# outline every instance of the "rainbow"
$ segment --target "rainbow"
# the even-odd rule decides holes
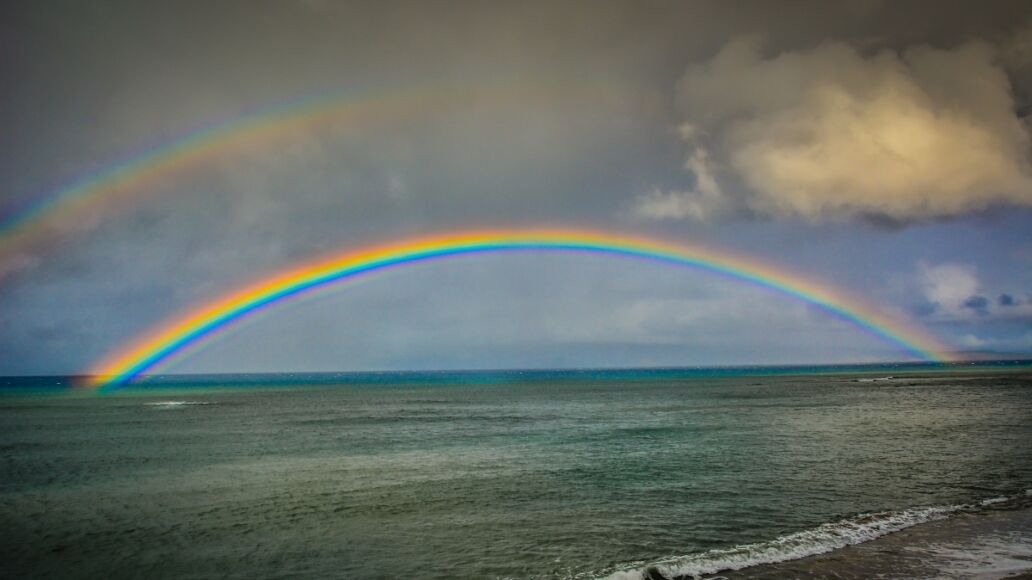
[[[346,106],[360,104],[359,100],[335,96],[303,99],[263,109],[191,132],[165,143],[119,160],[102,169],[46,194],[0,221],[0,256],[23,246],[49,238],[50,234],[42,225],[69,220],[98,205],[123,201],[132,194],[215,155],[253,142],[271,139],[293,127],[316,122],[326,117],[341,114]]]
[[[155,369],[174,355],[252,314],[313,290],[369,273],[433,260],[472,254],[515,251],[581,252],[648,260],[671,265],[692,267],[767,288],[817,306],[829,313],[899,347],[909,356],[928,361],[951,361],[949,349],[921,329],[887,317],[875,308],[828,286],[809,281],[780,267],[697,245],[679,245],[633,236],[561,229],[557,230],[518,230],[471,232],[428,237],[340,253],[281,272],[180,316],[116,352],[90,369],[87,386],[97,388],[123,385]]]
[[[575,99],[582,95],[604,90],[615,91],[615,87],[599,84],[561,85],[546,79],[534,84],[525,84],[493,82],[475,86],[465,84],[420,86],[378,91],[338,91],[296,99],[259,109],[182,135],[170,141],[122,158],[101,169],[45,194],[0,218],[0,259],[15,255],[19,250],[56,239],[55,233],[82,221],[82,216],[121,209],[147,192],[148,188],[220,155],[276,140],[299,130],[312,129],[322,130],[344,124],[396,121],[428,111],[460,110],[469,105],[471,98],[511,102],[541,96]]]

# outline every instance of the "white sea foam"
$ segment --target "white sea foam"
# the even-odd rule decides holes
[[[864,542],[923,523],[945,518],[957,512],[970,509],[970,505],[932,507],[892,512],[865,514],[777,538],[770,541],[711,550],[696,554],[669,558],[654,562],[649,567],[654,567],[667,577],[695,577],[727,570],[737,570],[753,566],[793,560],[824,553]],[[645,568],[639,561],[606,576],[606,580],[640,580],[646,577]]]
[[[974,545],[936,544],[923,548],[923,552],[928,555],[929,561],[935,563],[943,577],[958,577],[982,579],[988,580],[1007,577],[1015,574],[1032,570],[1032,538],[1004,534],[985,538]]]
[[[211,403],[200,401],[186,401],[171,400],[167,401],[161,401],[145,403],[148,406],[162,408],[178,408],[186,406],[199,405],[207,405]]]

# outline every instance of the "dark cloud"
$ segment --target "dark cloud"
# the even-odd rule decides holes
[[[890,288],[919,262],[977,264],[986,288],[1026,288],[1028,267],[1006,250],[1027,239],[1030,212],[1008,211],[991,228],[961,220],[907,228],[909,211],[856,213],[895,227],[832,226],[771,218],[761,207],[750,210],[757,219],[725,224],[642,223],[627,219],[627,208],[642,192],[696,189],[718,197],[731,189],[719,179],[724,151],[694,158],[692,175],[686,174],[682,127],[686,114],[714,115],[720,98],[705,111],[683,108],[694,84],[684,71],[706,66],[734,38],[762,36],[761,65],[786,52],[821,56],[829,45],[851,47],[850,61],[875,70],[877,57],[899,63],[909,48],[924,45],[953,64],[957,48],[976,38],[999,47],[1020,30],[1029,12],[1025,1],[977,5],[936,2],[704,1],[688,3],[620,1],[532,2],[417,1],[393,2],[246,1],[153,3],[103,1],[0,2],[0,208],[10,208],[185,133],[279,102],[341,90],[391,97],[443,85],[458,88],[454,101],[391,109],[335,124],[304,126],[221,152],[131,191],[119,204],[78,213],[67,230],[55,226],[49,243],[0,262],[0,373],[74,371],[174,314],[313,255],[401,237],[473,226],[569,224],[634,232],[737,249],[763,263],[796,268],[817,281],[833,281],[892,311],[905,309],[912,297],[895,298]],[[663,291],[623,291],[618,268],[601,277],[581,269],[506,263],[514,270],[501,289],[479,279],[456,288],[444,275],[409,279],[415,287],[398,299],[440,301],[440,309],[460,322],[452,334],[433,338],[443,319],[412,306],[391,330],[377,330],[389,303],[348,303],[357,310],[335,316],[370,337],[351,336],[302,304],[291,310],[309,326],[279,321],[277,366],[329,365],[342,356],[333,344],[355,345],[349,368],[388,363],[431,365],[471,335],[482,345],[509,342],[526,356],[486,358],[502,365],[548,355],[532,341],[548,295],[536,290],[538,274],[580,289],[583,308],[557,320],[550,344],[564,361],[648,361],[647,348],[614,347],[664,339],[664,365],[694,345],[693,361],[745,361],[762,350],[753,334],[807,336],[787,329],[800,324],[825,342],[784,347],[774,361],[791,362],[812,347],[828,357],[876,357],[871,345],[844,339],[821,325],[821,316],[776,313],[778,301],[757,307],[705,298],[706,283],[661,284]],[[203,369],[252,369],[264,339],[241,331],[224,359],[204,358]],[[487,290],[500,293],[495,308],[527,299],[512,317],[493,320],[460,311]],[[1030,76],[1010,75],[1014,107],[1029,107]],[[394,362],[364,343],[405,347],[422,356]],[[606,349],[591,351],[592,337],[612,332],[615,339]],[[1023,70],[1021,50],[1013,50],[1006,70]],[[958,92],[956,110],[970,114],[972,99]],[[999,63],[978,61],[972,70],[992,73]],[[704,321],[690,318],[691,307],[709,309]],[[999,96],[999,79],[990,74],[989,95]],[[940,291],[949,296],[953,278],[943,276]],[[958,301],[984,290],[964,289]]]
[[[1008,294],[1000,294],[998,301],[998,305],[1005,307],[1017,306],[1019,303],[1014,297]]]
[[[938,304],[929,302],[922,302],[912,308],[912,311],[915,316],[922,317],[928,317],[936,313],[939,307]]]
[[[987,315],[988,313],[989,300],[985,297],[976,295],[968,298],[962,303],[963,307],[974,311],[980,315]]]

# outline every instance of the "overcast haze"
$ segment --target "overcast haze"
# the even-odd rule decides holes
[[[960,351],[996,356],[1032,355],[1032,8],[1025,2],[950,3],[934,2],[512,2],[307,2],[8,2],[0,11],[0,211],[4,220],[63,186],[189,132],[285,102],[337,93],[408,99],[405,105],[295,129],[224,151],[142,185],[124,203],[94,206],[62,222],[40,223],[50,239],[0,256],[0,374],[75,373],[169,317],[301,260],[337,249],[460,228],[570,226],[629,232],[735,250],[841,287],[926,330]],[[613,258],[524,254],[468,257],[381,274],[271,310],[164,369],[177,372],[700,365],[863,362],[906,358],[899,349],[785,296],[699,272]]]

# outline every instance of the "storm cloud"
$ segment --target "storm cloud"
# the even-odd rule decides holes
[[[741,254],[758,264],[852,292],[889,314],[927,311],[919,319],[948,344],[1031,349],[1023,333],[1032,314],[1032,242],[1029,237],[1027,112],[1032,104],[1028,1],[999,0],[977,6],[913,0],[828,3],[807,0],[675,3],[644,1],[243,1],[155,3],[57,0],[0,4],[0,216],[10,212],[205,128],[329,95],[357,96],[335,122],[301,123],[224,147],[142,181],[105,203],[84,203],[64,219],[39,220],[43,243],[0,254],[0,374],[78,372],[161,323],[240,287],[320,256],[427,234],[496,227],[574,227],[647,236]],[[640,265],[486,256],[482,263],[433,264],[274,312],[185,359],[176,372],[526,366],[729,364],[896,359],[900,351],[803,306],[735,283]],[[1013,295],[1016,307],[990,300],[985,317],[962,305],[973,296],[995,297]],[[871,219],[910,227],[871,228]]]

